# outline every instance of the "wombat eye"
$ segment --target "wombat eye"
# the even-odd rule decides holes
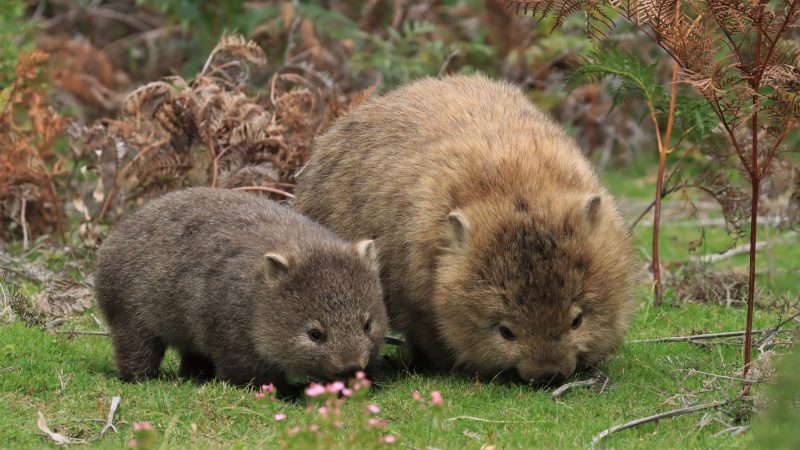
[[[577,329],[582,323],[582,313],[579,313],[575,318],[572,323],[571,326],[572,329]]]
[[[315,342],[320,343],[324,341],[324,336],[323,334],[320,330],[316,329],[310,329],[312,330],[308,331],[308,335],[311,340]]]
[[[365,333],[369,333],[371,330],[371,320],[368,320],[364,325],[364,331]]]
[[[504,326],[500,326],[499,329],[500,333],[504,339],[511,341],[515,340],[515,336],[512,331],[508,328]]]

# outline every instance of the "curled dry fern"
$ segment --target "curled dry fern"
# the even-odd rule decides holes
[[[257,44],[237,35],[224,36],[211,52],[202,70],[192,81],[173,76],[141,86],[130,94],[122,104],[120,118],[114,121],[97,123],[92,127],[74,127],[71,133],[82,149],[97,148],[97,183],[93,197],[99,204],[94,220],[102,220],[110,213],[123,213],[128,203],[140,203],[145,199],[180,186],[205,185],[233,188],[258,189],[281,200],[290,195],[296,173],[308,160],[312,138],[327,127],[331,120],[370,94],[374,86],[365,92],[345,95],[331,76],[318,69],[313,55],[325,52],[305,51],[276,68],[263,95],[252,95],[247,91],[251,68],[263,69],[266,65],[265,53]],[[312,26],[305,32],[308,42],[323,45],[319,40],[312,39],[314,31]]]

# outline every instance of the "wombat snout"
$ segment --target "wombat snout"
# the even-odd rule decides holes
[[[574,371],[574,367],[564,367],[557,364],[547,363],[534,365],[522,364],[517,367],[517,372],[522,380],[526,383],[531,383],[535,385],[548,386],[559,385]]]

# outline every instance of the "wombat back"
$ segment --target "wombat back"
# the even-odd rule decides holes
[[[311,160],[299,177],[295,205],[300,211],[346,237],[363,236],[374,237],[380,256],[383,282],[391,325],[408,336],[417,363],[448,369],[458,367],[490,376],[509,369],[525,380],[548,381],[569,375],[575,368],[599,362],[621,344],[633,307],[632,290],[636,277],[632,245],[624,223],[611,198],[577,147],[561,128],[529,102],[518,88],[477,75],[422,80],[364,103],[337,121],[316,143]]]
[[[370,240],[352,244],[289,208],[251,194],[219,189],[193,188],[168,194],[150,202],[114,227],[98,253],[95,281],[98,304],[111,329],[118,369],[123,379],[140,379],[156,375],[165,347],[174,346],[181,354],[181,374],[188,376],[214,376],[234,382],[298,380],[308,377],[333,378],[363,369],[381,346],[386,321],[373,246]]]

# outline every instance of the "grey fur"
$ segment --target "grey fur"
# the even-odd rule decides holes
[[[97,303],[110,326],[120,378],[133,381],[155,376],[167,346],[173,346],[181,355],[180,372],[182,376],[205,378],[212,375],[235,384],[274,382],[279,384],[307,377],[331,379],[364,367],[378,354],[385,333],[386,317],[373,246],[346,242],[333,232],[288,208],[253,194],[220,189],[194,188],[171,193],[152,201],[116,225],[98,252],[96,275]],[[315,343],[308,335],[310,328],[319,328],[327,336],[323,344]],[[372,323],[368,332],[364,328],[368,320]]]

